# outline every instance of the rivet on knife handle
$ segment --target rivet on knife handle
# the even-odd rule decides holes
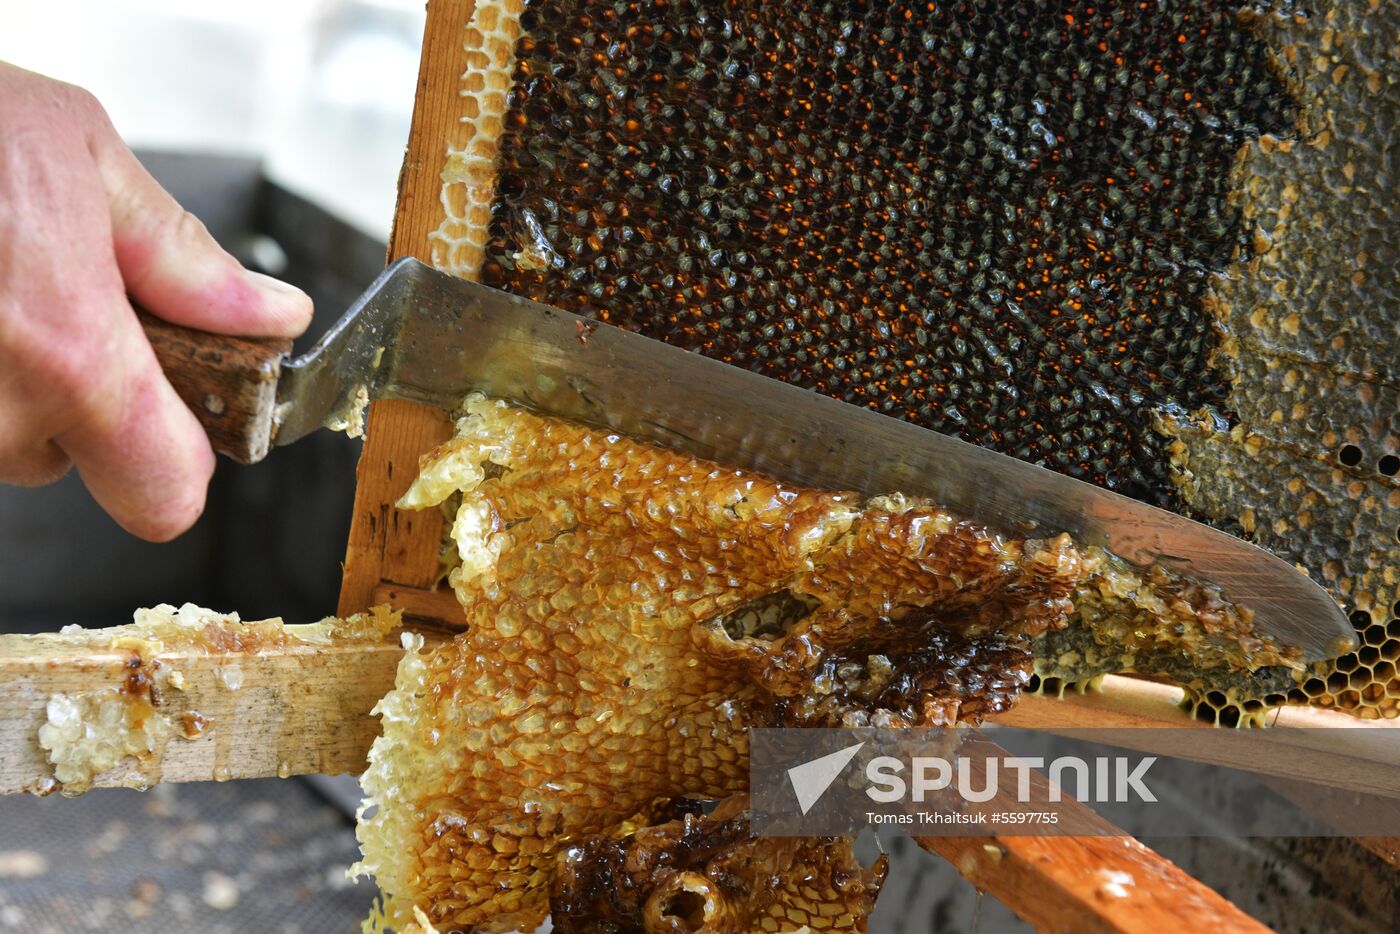
[[[282,361],[290,353],[292,341],[285,339],[252,339],[214,334],[171,324],[139,310],[140,321],[169,382],[202,424],[215,451],[244,464],[256,463],[266,457],[272,441],[277,387]]]

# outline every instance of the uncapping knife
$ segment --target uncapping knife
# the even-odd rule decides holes
[[[359,424],[368,401],[394,397],[454,410],[474,391],[796,484],[873,495],[892,491],[929,499],[952,511],[1010,531],[1068,532],[1079,543],[1099,545],[1137,564],[1162,563],[1179,573],[1220,586],[1226,597],[1255,611],[1255,628],[1312,660],[1334,657],[1355,647],[1355,632],[1335,601],[1306,575],[1269,552],[1226,533],[1086,483],[947,436],[610,326],[448,275],[407,257],[387,268],[309,353],[287,360],[289,342],[234,339],[185,329],[143,315],[143,323],[171,382],[204,425],[216,449],[246,464],[263,459],[270,445],[287,445],[322,427],[342,429]]]

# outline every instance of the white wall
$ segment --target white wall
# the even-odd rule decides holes
[[[133,146],[259,155],[270,176],[374,236],[387,237],[392,216],[395,188],[410,119],[424,16],[420,0],[17,0],[0,0],[0,59],[89,88],[102,100],[118,129]]]

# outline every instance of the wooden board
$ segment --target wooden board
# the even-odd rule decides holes
[[[442,517],[435,509],[408,513],[393,506],[416,475],[419,456],[450,436],[450,420],[438,409],[390,399],[370,406],[363,451],[357,469],[357,484],[339,607],[341,617],[370,608],[376,588],[386,583],[427,591],[437,576]],[[409,255],[429,263],[433,261],[430,234],[440,226],[444,213],[440,198],[449,145],[462,145],[464,133],[458,84],[468,65],[464,32],[474,9],[474,0],[433,0],[428,6],[415,104],[387,258],[389,262]]]
[[[155,783],[361,771],[379,725],[369,711],[391,686],[402,650],[395,639],[377,644],[287,645],[248,654],[216,655],[194,648],[160,652],[141,662],[157,662],[179,687],[161,689],[153,715],[165,720],[165,738],[149,756],[126,758],[95,778],[93,786],[145,787]],[[0,636],[0,794],[49,789],[54,769],[37,739],[53,695],[77,696],[90,693],[119,698],[132,671],[132,651],[81,646],[57,647],[40,637]],[[185,739],[182,717],[197,713],[204,725],[196,738]]]
[[[380,644],[275,647],[232,658],[243,684],[231,692],[219,675],[231,658],[187,649],[156,655],[161,664],[181,673],[186,687],[166,699],[170,715],[193,709],[218,724],[218,729],[194,743],[172,742],[161,761],[130,762],[99,778],[98,785],[128,785],[162,781],[207,781],[222,766],[232,779],[287,774],[359,772],[378,726],[368,712],[392,686],[400,648],[393,640]],[[0,640],[0,794],[32,788],[53,770],[35,740],[49,698],[55,694],[117,689],[127,675],[130,653],[75,647],[57,653],[42,637],[2,636]],[[1101,727],[1174,726],[1191,730],[1214,730],[1174,706],[1173,688],[1125,678],[1109,678],[1102,694],[1023,697],[1013,710],[994,719],[1001,725],[1067,730]],[[1278,761],[1272,772],[1284,776],[1301,761],[1315,774],[1335,774],[1344,769],[1382,789],[1395,768],[1395,742],[1375,743],[1373,729],[1400,731],[1400,724],[1363,727],[1344,713],[1291,708],[1283,712],[1295,723],[1350,731],[1334,743],[1339,731],[1274,733],[1281,740],[1270,755]],[[429,622],[411,626],[431,642],[443,639],[452,630]],[[1387,855],[1395,848],[1392,839],[1378,838],[1372,849]],[[386,586],[377,593],[392,602],[399,592]],[[437,609],[430,603],[417,609],[428,620]],[[406,618],[414,617],[412,597],[406,603]]]
[[[1162,932],[1174,931],[1259,932],[1270,930],[1170,862],[1129,836],[1001,836],[918,838],[920,846],[945,858],[970,882],[1004,903],[1016,914],[1046,934],[1097,932]]]
[[[915,837],[920,846],[949,860],[960,873],[982,891],[990,892],[1019,916],[1044,932],[1104,931],[1141,932],[1164,930],[1255,932],[1268,930],[1221,896],[1116,827],[1086,805],[1072,799],[1053,804],[1024,804],[1011,789],[1003,789],[986,802],[966,805],[970,817],[1051,809],[1064,831],[1056,835],[1018,835]],[[1042,771],[1030,773],[1031,801],[1046,802],[1051,782]],[[997,755],[998,748],[980,741],[977,755]]]

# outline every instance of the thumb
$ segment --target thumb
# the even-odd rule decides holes
[[[113,130],[93,144],[111,208],[114,253],[129,295],[150,312],[172,323],[217,333],[247,336],[293,337],[303,332],[311,320],[312,302],[302,290],[244,268],[218,245],[200,221],[178,204],[145,170]]]

